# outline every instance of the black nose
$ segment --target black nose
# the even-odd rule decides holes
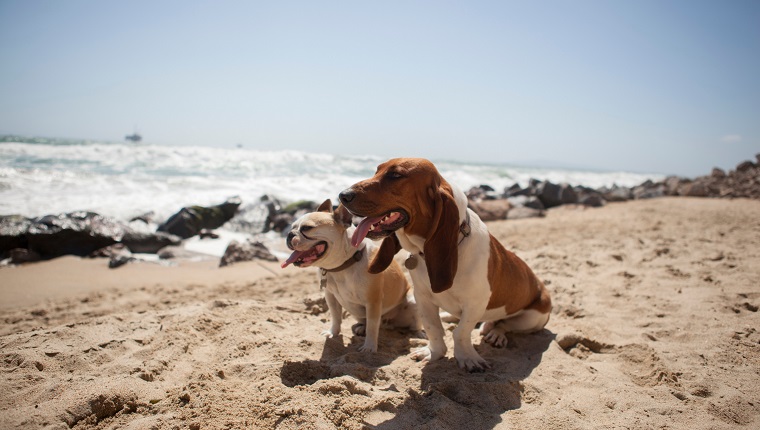
[[[354,191],[350,188],[348,188],[340,193],[339,196],[339,200],[345,205],[353,201],[356,195]]]
[[[293,249],[292,244],[292,239],[293,239],[295,235],[292,231],[288,233],[286,240],[286,244],[289,249]]]

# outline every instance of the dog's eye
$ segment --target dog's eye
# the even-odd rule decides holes
[[[299,231],[304,232],[305,232],[309,231],[315,227],[312,226],[305,225],[300,227]]]
[[[403,177],[399,172],[395,171],[391,171],[386,174],[386,178],[393,179],[399,179]]]

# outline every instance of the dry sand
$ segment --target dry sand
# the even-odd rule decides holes
[[[529,263],[550,288],[555,305],[551,321],[542,333],[511,336],[507,349],[493,349],[473,333],[477,350],[492,364],[492,370],[474,375],[458,369],[452,357],[424,365],[407,358],[410,350],[426,342],[395,331],[381,330],[378,354],[356,352],[362,340],[348,335],[327,341],[320,334],[328,320],[313,270],[279,269],[275,264],[249,263],[218,269],[214,262],[185,264],[170,269],[141,262],[109,271],[104,260],[61,259],[0,270],[1,428],[111,428],[144,429],[269,428],[295,429],[366,428],[393,429],[759,428],[760,412],[760,201],[665,198],[608,205],[600,210],[565,207],[550,211],[547,218],[489,223],[492,233]],[[344,322],[343,333],[350,333],[351,317]]]

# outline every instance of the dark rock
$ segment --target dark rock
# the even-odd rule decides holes
[[[491,200],[501,198],[501,196],[491,187],[487,185],[481,185],[477,187],[473,187],[467,191],[466,195],[469,200]]]
[[[547,209],[565,204],[574,204],[578,202],[578,197],[574,189],[569,185],[564,183],[559,185],[547,181],[540,184],[536,192],[538,197]]]
[[[579,203],[585,206],[592,207],[600,207],[605,206],[606,202],[600,193],[590,193],[585,195],[579,199]]]
[[[664,184],[660,183],[656,184],[649,180],[640,185],[633,188],[632,193],[634,199],[647,199],[652,198],[663,197],[666,193],[666,188]]]
[[[684,183],[685,179],[675,176],[670,176],[665,179],[664,183],[665,189],[665,194],[669,196],[676,196],[680,194],[680,189]]]
[[[561,205],[560,194],[561,194],[561,190],[560,186],[548,181],[546,181],[537,186],[537,196],[541,201],[546,208],[550,208],[555,207]]]
[[[182,242],[180,237],[169,233],[159,231],[154,233],[144,232],[139,232],[130,230],[126,232],[121,242],[128,247],[131,252],[136,253],[149,253],[154,254],[164,247],[171,245],[178,245]]]
[[[601,193],[605,200],[612,202],[620,202],[630,200],[632,197],[631,189],[615,185],[610,189],[601,191]]]
[[[209,207],[197,206],[185,207],[171,217],[164,223],[158,227],[158,231],[170,233],[185,239],[193,236],[199,233],[203,229],[215,229],[220,227],[233,217],[241,204],[241,200],[236,196],[219,205]]]
[[[53,258],[64,255],[71,255],[86,256],[98,249],[111,245],[120,241],[128,230],[126,226],[112,219],[90,212],[75,212],[66,214],[44,216],[33,220],[27,231],[28,249],[39,253],[43,259]]]
[[[507,218],[507,213],[511,207],[511,205],[507,199],[499,199],[497,200],[491,200],[469,201],[469,207],[484,221],[503,220]]]
[[[142,222],[146,224],[149,224],[153,222],[155,218],[155,213],[154,211],[150,211],[140,215],[139,215],[130,219],[130,222],[134,222],[137,221]]]
[[[288,213],[294,215],[299,212],[312,212],[316,210],[318,206],[316,202],[309,200],[301,200],[289,204],[282,208],[282,212]]]
[[[710,193],[708,187],[705,182],[701,181],[695,181],[684,185],[680,192],[681,195],[692,197],[708,197]]]
[[[736,166],[736,171],[739,172],[745,172],[755,167],[754,163],[750,161],[745,161]]]
[[[209,229],[203,229],[198,233],[199,237],[201,240],[206,239],[218,239],[220,236]]]
[[[7,216],[0,216],[0,259],[6,258],[8,252],[17,248],[28,248],[28,241],[26,235],[28,229],[31,224],[31,220],[25,217],[18,215],[11,215]]]
[[[287,231],[295,219],[295,216],[288,213],[282,213],[275,215],[271,221],[270,228],[272,231],[279,232]]]
[[[219,267],[223,267],[236,262],[249,261],[256,259],[261,259],[273,262],[277,262],[277,259],[261,242],[248,240],[242,243],[233,240],[229,244],[225,252],[220,261]]]
[[[37,253],[28,249],[24,248],[16,248],[9,251],[8,254],[10,259],[9,263],[15,265],[39,261],[41,260],[41,256]]]
[[[523,190],[518,183],[516,183],[511,186],[504,189],[504,191],[503,195],[506,197],[510,197],[522,195],[521,192]]]
[[[726,177],[726,172],[722,169],[716,167],[712,169],[711,177],[718,179],[722,179]]]

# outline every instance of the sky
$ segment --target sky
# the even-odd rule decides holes
[[[120,141],[137,129],[147,143],[228,147],[387,156],[419,156],[439,160],[596,169],[697,176],[709,173],[713,166],[729,169],[760,152],[760,2],[755,0],[451,1],[168,1],[0,0],[0,134]]]

